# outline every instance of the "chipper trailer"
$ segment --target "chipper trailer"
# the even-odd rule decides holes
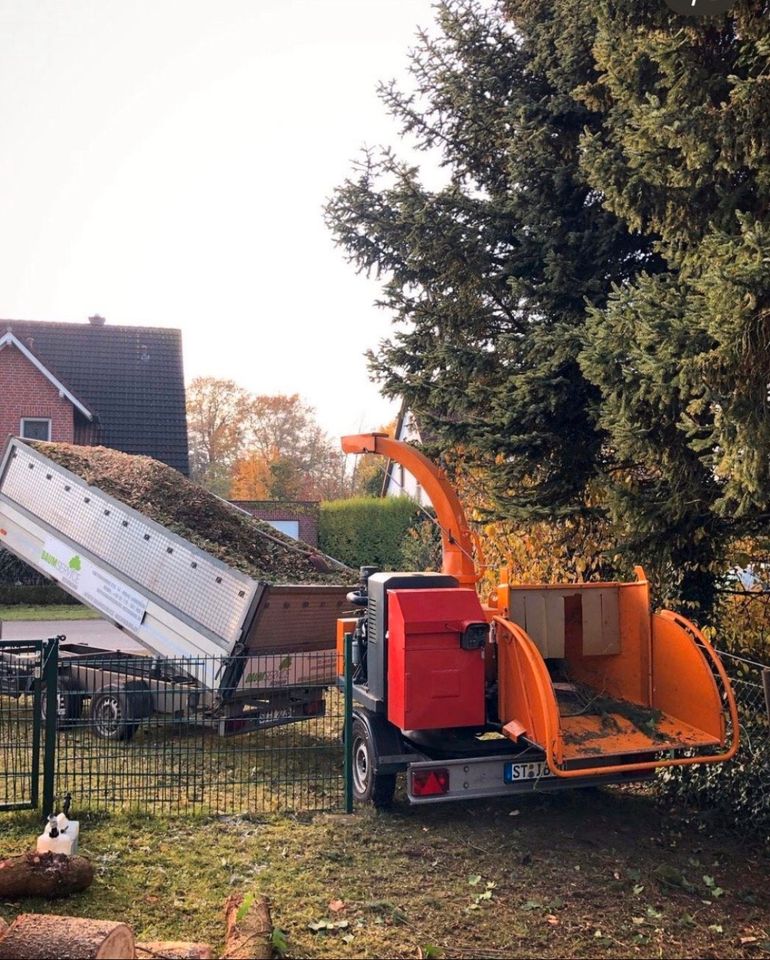
[[[461,504],[443,473],[416,449],[379,433],[342,438],[345,453],[385,455],[411,472],[431,499],[442,534],[443,562],[441,573],[386,573],[363,567],[360,588],[348,597],[359,613],[337,622],[338,671],[349,642],[356,707],[351,731],[354,796],[382,807],[392,800],[397,774],[405,771],[409,801],[423,803],[639,780],[652,776],[657,767],[727,761],[738,747],[738,723],[734,695],[718,655],[695,625],[672,611],[651,612],[648,581],[638,566],[634,583],[512,584],[504,574],[495,598],[484,606],[478,596],[472,539]]]
[[[335,682],[334,623],[348,606],[345,598],[350,586],[330,584],[277,585],[255,580],[82,479],[21,439],[10,439],[0,463],[0,544],[103,616],[146,650],[148,655],[131,655],[71,643],[60,646],[58,712],[63,721],[79,719],[87,701],[92,731],[109,739],[130,739],[140,720],[154,713],[189,719],[230,732],[306,719],[324,712],[324,691]],[[31,664],[22,654],[0,654],[0,689],[20,693],[33,682]]]

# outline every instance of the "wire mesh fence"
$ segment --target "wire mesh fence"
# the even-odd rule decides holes
[[[71,793],[78,810],[131,810],[170,814],[206,812],[228,814],[344,810],[346,805],[343,733],[347,707],[337,679],[342,670],[333,650],[251,656],[164,659],[63,648],[57,666],[55,641],[26,643],[0,641],[0,809],[37,806],[41,793],[45,807]],[[770,738],[762,663],[722,651],[721,656],[735,691],[742,728],[751,732],[752,745]],[[46,689],[46,679],[56,692],[51,697]]]
[[[70,792],[78,810],[129,810],[171,814],[207,812],[230,814],[344,810],[345,800],[343,733],[346,700],[337,686],[337,657],[334,651],[267,654],[258,656],[163,659],[98,652],[64,650],[60,653],[53,738],[56,753],[51,752],[51,789],[57,802]],[[0,802],[36,800],[41,764],[34,764],[33,739],[42,737],[39,719],[46,701],[24,661],[14,653],[8,655],[0,704]]]
[[[763,681],[763,672],[770,668],[761,662],[719,650],[719,655],[730,679],[741,719],[760,724],[768,725],[768,710],[766,702]]]
[[[13,809],[36,806],[39,787],[40,725],[39,719],[40,697],[38,678],[42,675],[42,644],[18,644],[5,644],[0,653],[0,809]]]

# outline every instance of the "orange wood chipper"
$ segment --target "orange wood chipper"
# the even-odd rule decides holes
[[[355,709],[352,728],[353,793],[358,800],[384,806],[392,800],[398,773],[406,772],[409,800],[421,803],[638,780],[651,777],[657,767],[729,761],[738,747],[738,723],[734,695],[718,655],[696,626],[672,611],[650,612],[649,585],[640,566],[634,583],[510,584],[505,574],[491,603],[481,605],[471,534],[460,501],[441,470],[413,447],[378,433],[343,437],[344,452],[384,454],[413,474],[432,502],[442,534],[443,564],[441,573],[386,573],[364,566],[358,590],[347,596],[359,614],[337,621],[338,664],[349,635]]]

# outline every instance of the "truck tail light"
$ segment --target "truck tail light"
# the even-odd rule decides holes
[[[412,772],[412,794],[416,797],[436,796],[448,793],[449,789],[449,770],[445,768],[435,768],[424,770],[417,770]]]

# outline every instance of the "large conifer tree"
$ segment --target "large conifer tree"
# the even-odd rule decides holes
[[[585,375],[602,390],[599,425],[607,431],[616,455],[638,465],[613,492],[614,514],[630,535],[668,566],[671,584],[681,575],[679,592],[707,607],[711,600],[715,574],[725,563],[725,551],[732,538],[764,526],[770,497],[768,389],[770,370],[770,19],[767,2],[739,0],[728,15],[697,19],[677,17],[658,1],[607,2],[600,5],[594,54],[599,77],[576,93],[581,101],[601,116],[601,125],[581,138],[581,167],[589,183],[603,194],[605,206],[637,231],[655,235],[667,269],[657,276],[642,275],[618,289],[604,308],[593,309],[581,362]]]
[[[359,268],[383,274],[383,305],[392,312],[398,330],[371,358],[388,394],[402,396],[442,443],[461,442],[493,470],[498,498],[509,516],[551,516],[585,507],[585,492],[607,450],[595,423],[596,390],[588,384],[577,363],[587,300],[603,306],[613,282],[620,283],[657,264],[646,237],[632,237],[617,217],[602,207],[601,196],[582,181],[578,168],[580,134],[597,126],[594,112],[570,95],[574,87],[594,80],[591,53],[594,24],[593,5],[582,0],[558,0],[554,3],[453,0],[437,5],[437,29],[422,34],[410,60],[413,89],[403,92],[391,84],[381,90],[386,106],[421,151],[436,151],[446,172],[446,187],[432,191],[422,184],[418,167],[401,162],[391,150],[367,154],[355,176],[344,183],[327,207],[327,218],[336,238]]]
[[[457,442],[492,474],[500,509],[514,519],[558,516],[599,501],[631,555],[653,564],[663,593],[707,607],[730,540],[765,524],[770,504],[768,390],[770,375],[770,18],[767,0],[738,0],[728,15],[682,18],[659,0],[449,0],[437,6],[437,29],[422,36],[411,58],[412,89],[382,88],[384,103],[420,150],[438,152],[448,178],[444,189],[428,190],[416,166],[402,163],[391,149],[369,154],[331,200],[326,215],[336,238],[357,267],[383,275],[383,306],[393,313],[396,331],[370,358],[388,393],[404,398],[445,446]]]

